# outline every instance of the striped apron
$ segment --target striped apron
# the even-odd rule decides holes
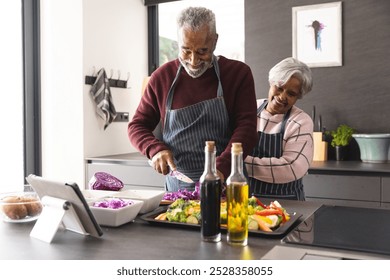
[[[198,182],[204,170],[205,158],[204,150],[205,142],[209,140],[215,141],[217,157],[223,152],[228,144],[231,136],[231,132],[229,126],[229,118],[223,97],[223,91],[220,79],[219,68],[216,57],[214,55],[213,63],[216,75],[218,79],[218,88],[216,98],[203,101],[190,106],[178,109],[171,110],[175,87],[183,67],[181,64],[169,91],[166,103],[166,108],[165,121],[163,131],[163,140],[173,153],[177,170],[190,177],[194,182]],[[170,176],[166,176],[166,191],[176,191],[180,189],[186,189],[193,190],[195,187],[195,183],[190,184],[180,181],[175,178]],[[183,93],[184,94],[191,94],[191,92]]]
[[[305,196],[302,182],[302,178],[288,183],[269,183],[258,180],[252,177],[249,178],[250,193],[257,197],[261,197],[277,199],[305,200]],[[254,149],[252,156],[260,158],[265,157],[269,158],[272,157],[281,158],[283,151],[283,138],[286,124],[291,112],[291,108],[285,115],[279,133],[269,134],[259,131],[258,134],[259,138],[257,146]],[[261,112],[267,105],[269,101],[266,101],[256,110],[259,117]]]

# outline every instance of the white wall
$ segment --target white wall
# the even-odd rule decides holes
[[[129,112],[131,118],[140,99],[142,80],[147,74],[147,10],[140,0],[41,0],[42,100],[42,160],[43,176],[63,181],[74,181],[84,188],[85,157],[135,152],[127,137],[127,123],[113,123],[104,131],[103,124],[95,112],[95,105],[89,93],[90,85],[84,85],[85,75],[91,75],[95,66],[96,71],[104,67],[108,73],[113,69],[115,79],[119,69],[122,79],[127,79],[127,72],[130,72],[129,89],[111,88],[114,103],[117,111]]]
[[[121,79],[127,80],[127,73],[130,73],[129,89],[124,89],[111,87],[112,94],[116,110],[123,112],[130,112],[132,117],[141,95],[142,80],[147,74],[147,10],[140,0],[133,1],[125,0],[84,0],[84,36],[84,75],[90,75],[94,66],[96,70],[104,67],[109,76],[111,69],[115,72],[113,78],[117,78],[118,69],[121,73]],[[89,94],[90,85],[84,85],[84,118],[85,156],[93,156],[125,153],[135,151],[128,140],[127,131],[127,123],[112,123],[104,132],[102,122],[95,113],[95,106]]]

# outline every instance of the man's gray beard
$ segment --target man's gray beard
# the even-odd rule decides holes
[[[211,62],[205,62],[203,65],[203,67],[195,71],[191,70],[187,65],[187,64],[183,59],[179,57],[179,60],[182,65],[188,74],[190,76],[193,78],[197,78],[204,74],[211,65]]]

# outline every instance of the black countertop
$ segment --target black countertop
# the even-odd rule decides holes
[[[313,161],[311,165],[309,170],[309,174],[320,174],[343,175],[360,175],[383,176],[390,176],[390,163],[367,163],[360,161],[334,161],[331,160],[327,161]]]
[[[149,224],[138,217],[135,221],[116,228],[102,227],[104,233],[102,237],[96,238],[89,236],[85,236],[69,231],[59,230],[50,244],[28,236],[35,222],[21,224],[0,222],[0,259],[7,260],[47,260],[51,259],[66,260],[158,260],[181,259],[185,260],[230,259],[261,259],[276,245],[282,245],[282,247],[296,247],[289,244],[283,244],[281,240],[283,236],[272,237],[268,236],[249,236],[248,246],[244,247],[229,246],[226,242],[226,235],[222,234],[222,241],[218,243],[209,243],[201,241],[199,229],[168,227],[161,227],[154,224]],[[320,204],[315,202],[281,201],[282,205],[291,212],[295,211],[304,214],[295,226],[319,208]],[[284,254],[276,258],[288,258]]]
[[[62,230],[58,231],[51,244],[38,240],[29,236],[34,223],[17,224],[13,223],[0,222],[0,259],[71,259],[76,260],[87,259],[139,259],[143,260],[164,259],[245,259],[259,259],[275,245],[280,243],[280,238],[264,238],[256,236],[250,236],[248,241],[249,245],[245,248],[229,246],[226,242],[226,234],[222,235],[222,241],[217,244],[202,242],[199,230],[188,228],[162,227],[145,222],[138,217],[135,222],[126,224],[116,228],[102,227],[104,233],[102,237],[96,238]],[[286,208],[301,213],[306,217],[318,208],[318,203],[286,202]]]

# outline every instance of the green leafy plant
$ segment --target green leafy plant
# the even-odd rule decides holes
[[[337,127],[337,129],[329,132],[332,137],[331,145],[332,147],[341,146],[347,146],[350,142],[352,139],[352,135],[355,131],[355,130],[347,125],[343,124]]]

